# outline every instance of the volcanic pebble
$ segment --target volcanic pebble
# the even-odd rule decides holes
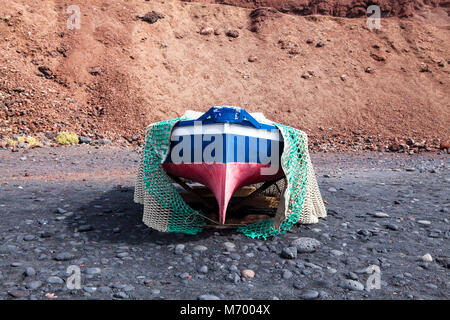
[[[300,294],[299,298],[306,300],[310,300],[318,298],[319,294],[319,292],[315,290],[307,289],[309,290],[306,290]]]
[[[291,242],[291,247],[296,247],[298,252],[303,253],[310,253],[314,252],[321,246],[321,242],[315,239],[311,238],[303,237],[301,237],[296,239]]]
[[[254,278],[255,274],[256,273],[252,270],[250,269],[246,269],[241,271],[241,276],[244,278],[249,279]]]

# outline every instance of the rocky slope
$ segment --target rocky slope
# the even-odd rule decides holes
[[[367,8],[371,5],[379,5],[382,17],[410,17],[428,7],[441,7],[447,10],[450,6],[450,1],[446,0],[359,0],[201,0],[195,2],[200,2],[224,4],[248,8],[271,7],[276,9],[281,12],[302,15],[308,15],[317,14],[353,18],[366,16]]]
[[[436,148],[450,137],[449,81],[450,63],[449,19],[444,1],[424,1],[412,7],[412,1],[379,1],[384,15],[380,30],[368,30],[363,14],[338,8],[351,1],[274,1],[250,2],[244,8],[220,4],[172,1],[124,1],[88,0],[81,5],[81,29],[72,31],[67,28],[67,8],[74,3],[64,0],[33,2],[22,0],[5,0],[0,10],[0,140],[19,134],[48,135],[63,130],[70,130],[93,139],[111,138],[125,144],[141,142],[144,127],[151,122],[179,116],[187,109],[206,110],[213,105],[239,105],[252,112],[259,111],[275,121],[297,127],[307,132],[313,149],[334,150],[345,148],[383,150],[387,144],[394,150]],[[292,4],[306,6],[304,11],[282,9]],[[364,7],[366,1],[358,1],[358,7]],[[256,8],[261,5],[275,8]]]

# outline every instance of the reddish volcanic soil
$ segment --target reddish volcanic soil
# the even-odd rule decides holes
[[[308,133],[313,149],[381,149],[394,142],[401,145],[411,138],[420,146],[433,148],[450,139],[450,55],[450,1],[427,0],[421,1],[345,1],[339,0],[317,1],[248,1],[236,0],[194,2],[129,0],[85,0],[81,6],[81,30],[68,30],[66,22],[70,15],[65,11],[74,1],[59,0],[49,1],[3,0],[0,10],[0,140],[22,133],[33,134],[70,130],[84,136],[113,138],[123,144],[136,135],[142,141],[143,128],[149,123],[179,116],[187,109],[204,111],[213,105],[233,105],[245,107],[250,112],[261,111],[270,119],[302,129]],[[365,8],[369,2],[380,4],[383,17],[380,30],[369,30],[366,25]]]
[[[283,13],[290,13],[300,15],[312,15],[317,14],[351,18],[366,16],[367,7],[371,5],[379,5],[382,17],[409,17],[422,10],[427,6],[436,7],[440,6],[448,9],[450,4],[449,0],[355,0],[263,0],[201,0],[196,2],[214,3],[230,5],[247,8],[270,7],[274,8]]]

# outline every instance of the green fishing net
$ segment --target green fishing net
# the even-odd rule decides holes
[[[279,235],[288,231],[299,220],[306,192],[307,176],[307,165],[304,139],[300,131],[291,127],[279,124],[272,123],[277,126],[282,134],[284,141],[284,148],[281,160],[282,167],[287,180],[287,187],[285,197],[288,201],[288,205],[286,209],[285,217],[277,228],[273,219],[268,219],[244,226],[238,228],[237,231],[242,233],[251,238],[260,238],[267,239],[267,237]]]
[[[200,213],[188,206],[174,186],[171,179],[166,173],[161,166],[162,161],[169,150],[170,142],[170,135],[173,127],[181,118],[178,118],[160,122],[152,126],[147,135],[144,152],[143,178],[146,192],[154,198],[165,212],[169,212],[167,224],[165,232],[177,232],[189,234],[196,234],[201,231],[205,223],[204,219]]]

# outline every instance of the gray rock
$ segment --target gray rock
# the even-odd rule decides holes
[[[305,285],[305,283],[304,282],[299,280],[295,280],[294,284],[293,282],[293,287],[296,289],[300,289],[298,290],[304,289]]]
[[[354,280],[358,280],[359,278],[357,274],[353,272],[348,272],[344,274],[346,275],[345,276],[349,279]]]
[[[56,211],[57,213],[62,214],[66,213],[67,211],[61,208],[57,208]]]
[[[206,273],[204,274],[208,273],[208,267],[205,265],[199,268],[199,270],[200,273]]]
[[[185,250],[185,245],[183,244],[178,244],[177,246],[176,244],[175,250],[175,254],[179,255],[183,254],[184,248]]]
[[[42,225],[47,225],[48,224],[48,220],[46,219],[40,219],[39,218],[38,223]]]
[[[235,265],[234,264],[230,266],[229,269],[231,272],[239,272],[239,268]]]
[[[411,273],[405,272],[404,275],[405,277],[412,278],[413,277]]]
[[[374,217],[379,218],[386,218],[390,216],[386,213],[382,212],[377,212],[370,214]]]
[[[220,298],[214,295],[207,294],[205,295],[201,295],[197,297],[197,300],[220,300]]]
[[[99,274],[101,273],[101,269],[96,267],[92,267],[94,268],[88,268],[86,271],[86,273],[92,275]]]
[[[31,241],[35,239],[35,236],[33,235],[25,235],[23,239],[25,241]]]
[[[315,290],[308,289],[308,290],[303,291],[299,296],[300,299],[309,300],[315,299],[319,297],[319,292]]]
[[[425,288],[426,287],[430,289],[438,289],[438,287],[434,284],[430,283],[426,283],[428,284],[425,284]]]
[[[296,247],[298,252],[301,253],[310,253],[314,252],[321,246],[321,242],[315,239],[311,238],[304,237],[300,237],[292,241],[291,244],[292,247]]]
[[[51,284],[62,284],[64,283],[63,279],[59,278],[61,277],[53,276],[49,276],[51,277],[47,278],[47,282]]]
[[[201,245],[196,245],[193,249],[194,251],[198,251],[202,252],[207,250],[209,249],[205,246]]]
[[[90,231],[94,229],[92,225],[88,224],[84,224],[86,225],[82,225],[78,227],[78,231],[81,232],[85,232]]]
[[[397,225],[393,224],[386,224],[386,228],[390,230],[397,231],[399,228]]]
[[[90,293],[95,293],[97,291],[97,287],[94,287],[84,286],[83,289],[85,292]]]
[[[421,262],[417,264],[422,268],[425,269],[429,270],[428,269],[430,268],[430,264],[427,262]]]
[[[262,246],[258,246],[258,250],[265,252],[269,252],[269,248],[265,245],[260,245]]]
[[[235,38],[239,37],[239,31],[235,29],[230,29],[225,32],[226,36],[230,37]]]
[[[303,262],[304,266],[319,270],[322,270],[322,267],[312,263],[308,262],[304,262],[304,264]]]
[[[55,260],[60,261],[68,261],[73,259],[74,258],[73,254],[72,254],[68,252],[63,252],[61,253],[60,253],[55,256]]]
[[[116,256],[116,257],[121,258],[123,258],[129,256],[129,253],[127,252],[119,252],[121,253],[117,253]]]
[[[428,237],[433,238],[440,238],[442,233],[441,231],[437,229],[433,229],[428,235]]]
[[[79,137],[79,143],[81,144],[85,143],[86,144],[90,144],[92,143],[92,139],[88,137],[80,136]]]
[[[235,283],[235,284],[239,282],[240,281],[240,277],[237,273],[233,272],[233,273],[227,275],[226,279],[231,282]]]
[[[346,289],[360,291],[364,290],[364,285],[361,283],[357,281],[348,279],[344,279],[340,284],[341,287]]]
[[[182,279],[187,279],[189,277],[189,273],[185,272],[181,274],[178,276]]]
[[[297,257],[297,247],[287,247],[282,249],[281,256],[282,257],[286,259],[296,259]]]
[[[450,258],[446,257],[438,257],[436,258],[436,262],[441,265],[441,266],[445,268],[450,269]]]
[[[327,271],[331,274],[334,274],[338,271],[336,269],[331,267],[327,267]]]
[[[112,283],[109,285],[111,288],[118,289],[122,290],[125,286],[124,284],[116,283]]]
[[[105,286],[102,286],[98,288],[98,290],[100,293],[104,293],[107,294],[111,292],[111,289],[109,287]]]
[[[372,235],[372,234],[369,230],[363,229],[361,229],[357,231],[357,234],[362,235],[368,237]]]
[[[320,299],[321,299],[325,300],[330,299],[330,295],[325,291],[320,291],[319,294]]]
[[[24,272],[24,275],[29,277],[37,275],[36,274],[36,273],[35,269],[31,267],[27,267]]]
[[[332,254],[332,255],[337,257],[340,256],[344,255],[344,252],[343,252],[339,250],[334,249],[329,252]]]
[[[116,292],[118,293],[114,293],[113,296],[113,297],[121,299],[127,299],[130,297],[124,292]]]
[[[26,288],[31,290],[35,290],[41,287],[42,286],[42,282],[37,280],[36,281],[32,281],[27,284],[26,287]]]
[[[38,234],[40,238],[47,239],[45,238],[50,238],[52,235],[52,233],[45,231],[40,231]]]
[[[230,257],[234,260],[240,260],[241,256],[239,254],[235,253],[231,254]],[[229,250],[231,250],[230,248]]]
[[[287,279],[285,280],[292,278],[293,274],[291,271],[286,269],[285,271],[284,269],[282,275],[283,279]]]
[[[231,250],[230,251],[235,249],[236,247],[236,245],[234,243],[230,242],[226,241],[228,242],[224,242],[223,244],[227,250]]]

